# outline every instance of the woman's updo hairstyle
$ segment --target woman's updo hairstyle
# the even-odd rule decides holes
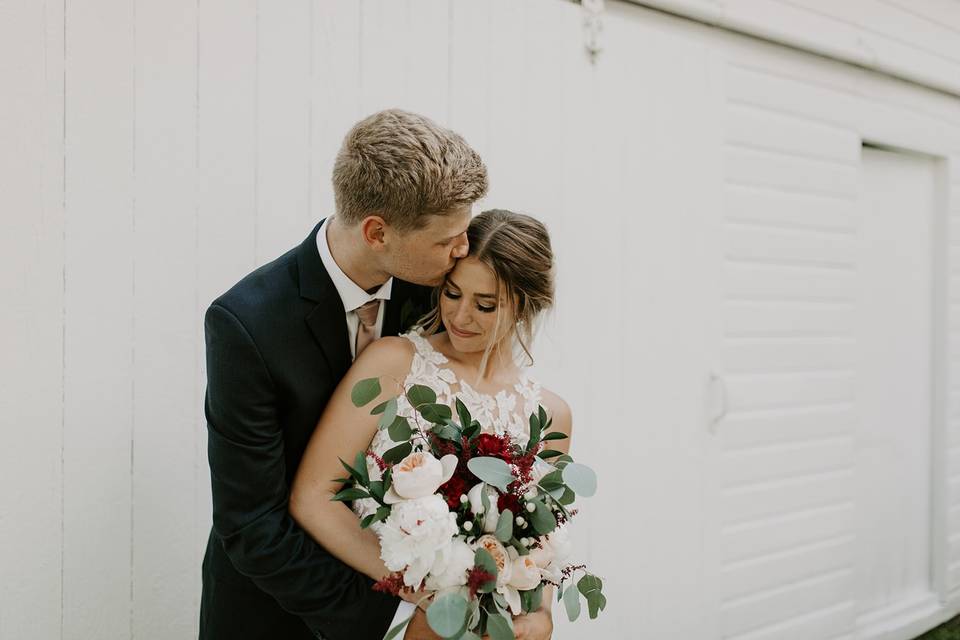
[[[499,285],[503,286],[509,306],[515,310],[515,333],[518,344],[532,364],[533,360],[530,352],[535,322],[541,313],[552,306],[554,299],[554,278],[553,253],[548,232],[544,224],[531,216],[502,209],[491,209],[483,212],[472,219],[468,229],[469,254],[492,269]],[[434,313],[425,319],[428,333],[434,333],[440,326],[439,308],[437,304]],[[493,344],[488,347],[481,372],[485,369],[486,358]],[[503,336],[494,336],[493,343],[497,341]]]

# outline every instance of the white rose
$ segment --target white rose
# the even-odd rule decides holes
[[[438,488],[449,480],[455,471],[457,464],[457,459],[456,455],[448,454],[438,461],[430,452],[412,452],[392,468],[392,484],[383,499],[388,504],[395,504],[403,500],[411,500],[434,494]]]
[[[458,530],[455,514],[450,513],[445,500],[436,493],[424,497],[400,502],[392,507],[391,514],[384,522],[379,532],[381,545],[381,558],[390,571],[403,571],[405,585],[417,588],[424,578],[442,557],[448,557],[450,545]]]
[[[467,571],[474,566],[474,552],[468,544],[460,538],[456,538],[451,543],[446,551],[440,554],[426,579],[426,589],[438,591],[443,589],[465,585],[467,580]]]
[[[483,548],[490,553],[497,567],[497,587],[505,585],[510,581],[512,569],[512,561],[506,549],[494,535],[483,535],[475,543],[476,547]]]
[[[508,584],[519,590],[523,591],[535,589],[540,583],[542,575],[540,569],[534,560],[530,555],[517,557],[513,562],[511,573],[511,577]]]
[[[566,561],[572,553],[572,545],[567,528],[564,525],[556,529],[548,535],[547,540],[553,554],[553,559],[554,563],[561,563]]]

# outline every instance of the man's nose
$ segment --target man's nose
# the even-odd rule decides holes
[[[456,259],[460,259],[466,257],[469,252],[469,242],[465,233],[462,236],[461,242],[456,245],[452,252],[452,257]]]

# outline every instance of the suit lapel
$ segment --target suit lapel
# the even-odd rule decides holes
[[[345,313],[343,304],[320,258],[316,243],[316,236],[323,222],[321,221],[299,247],[297,253],[298,272],[300,292],[301,297],[316,303],[306,317],[305,321],[327,360],[331,370],[338,378],[343,376],[351,364],[351,357]]]

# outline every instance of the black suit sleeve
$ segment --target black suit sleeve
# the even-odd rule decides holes
[[[286,481],[283,432],[278,420],[276,391],[267,368],[251,336],[233,313],[216,303],[206,311],[205,324],[208,383],[205,408],[208,427],[208,451],[212,484],[213,526],[235,568],[276,599],[284,609],[302,618],[310,629],[334,640],[383,637],[400,600],[371,590],[372,581],[328,553],[291,519],[288,512],[289,487]]]

